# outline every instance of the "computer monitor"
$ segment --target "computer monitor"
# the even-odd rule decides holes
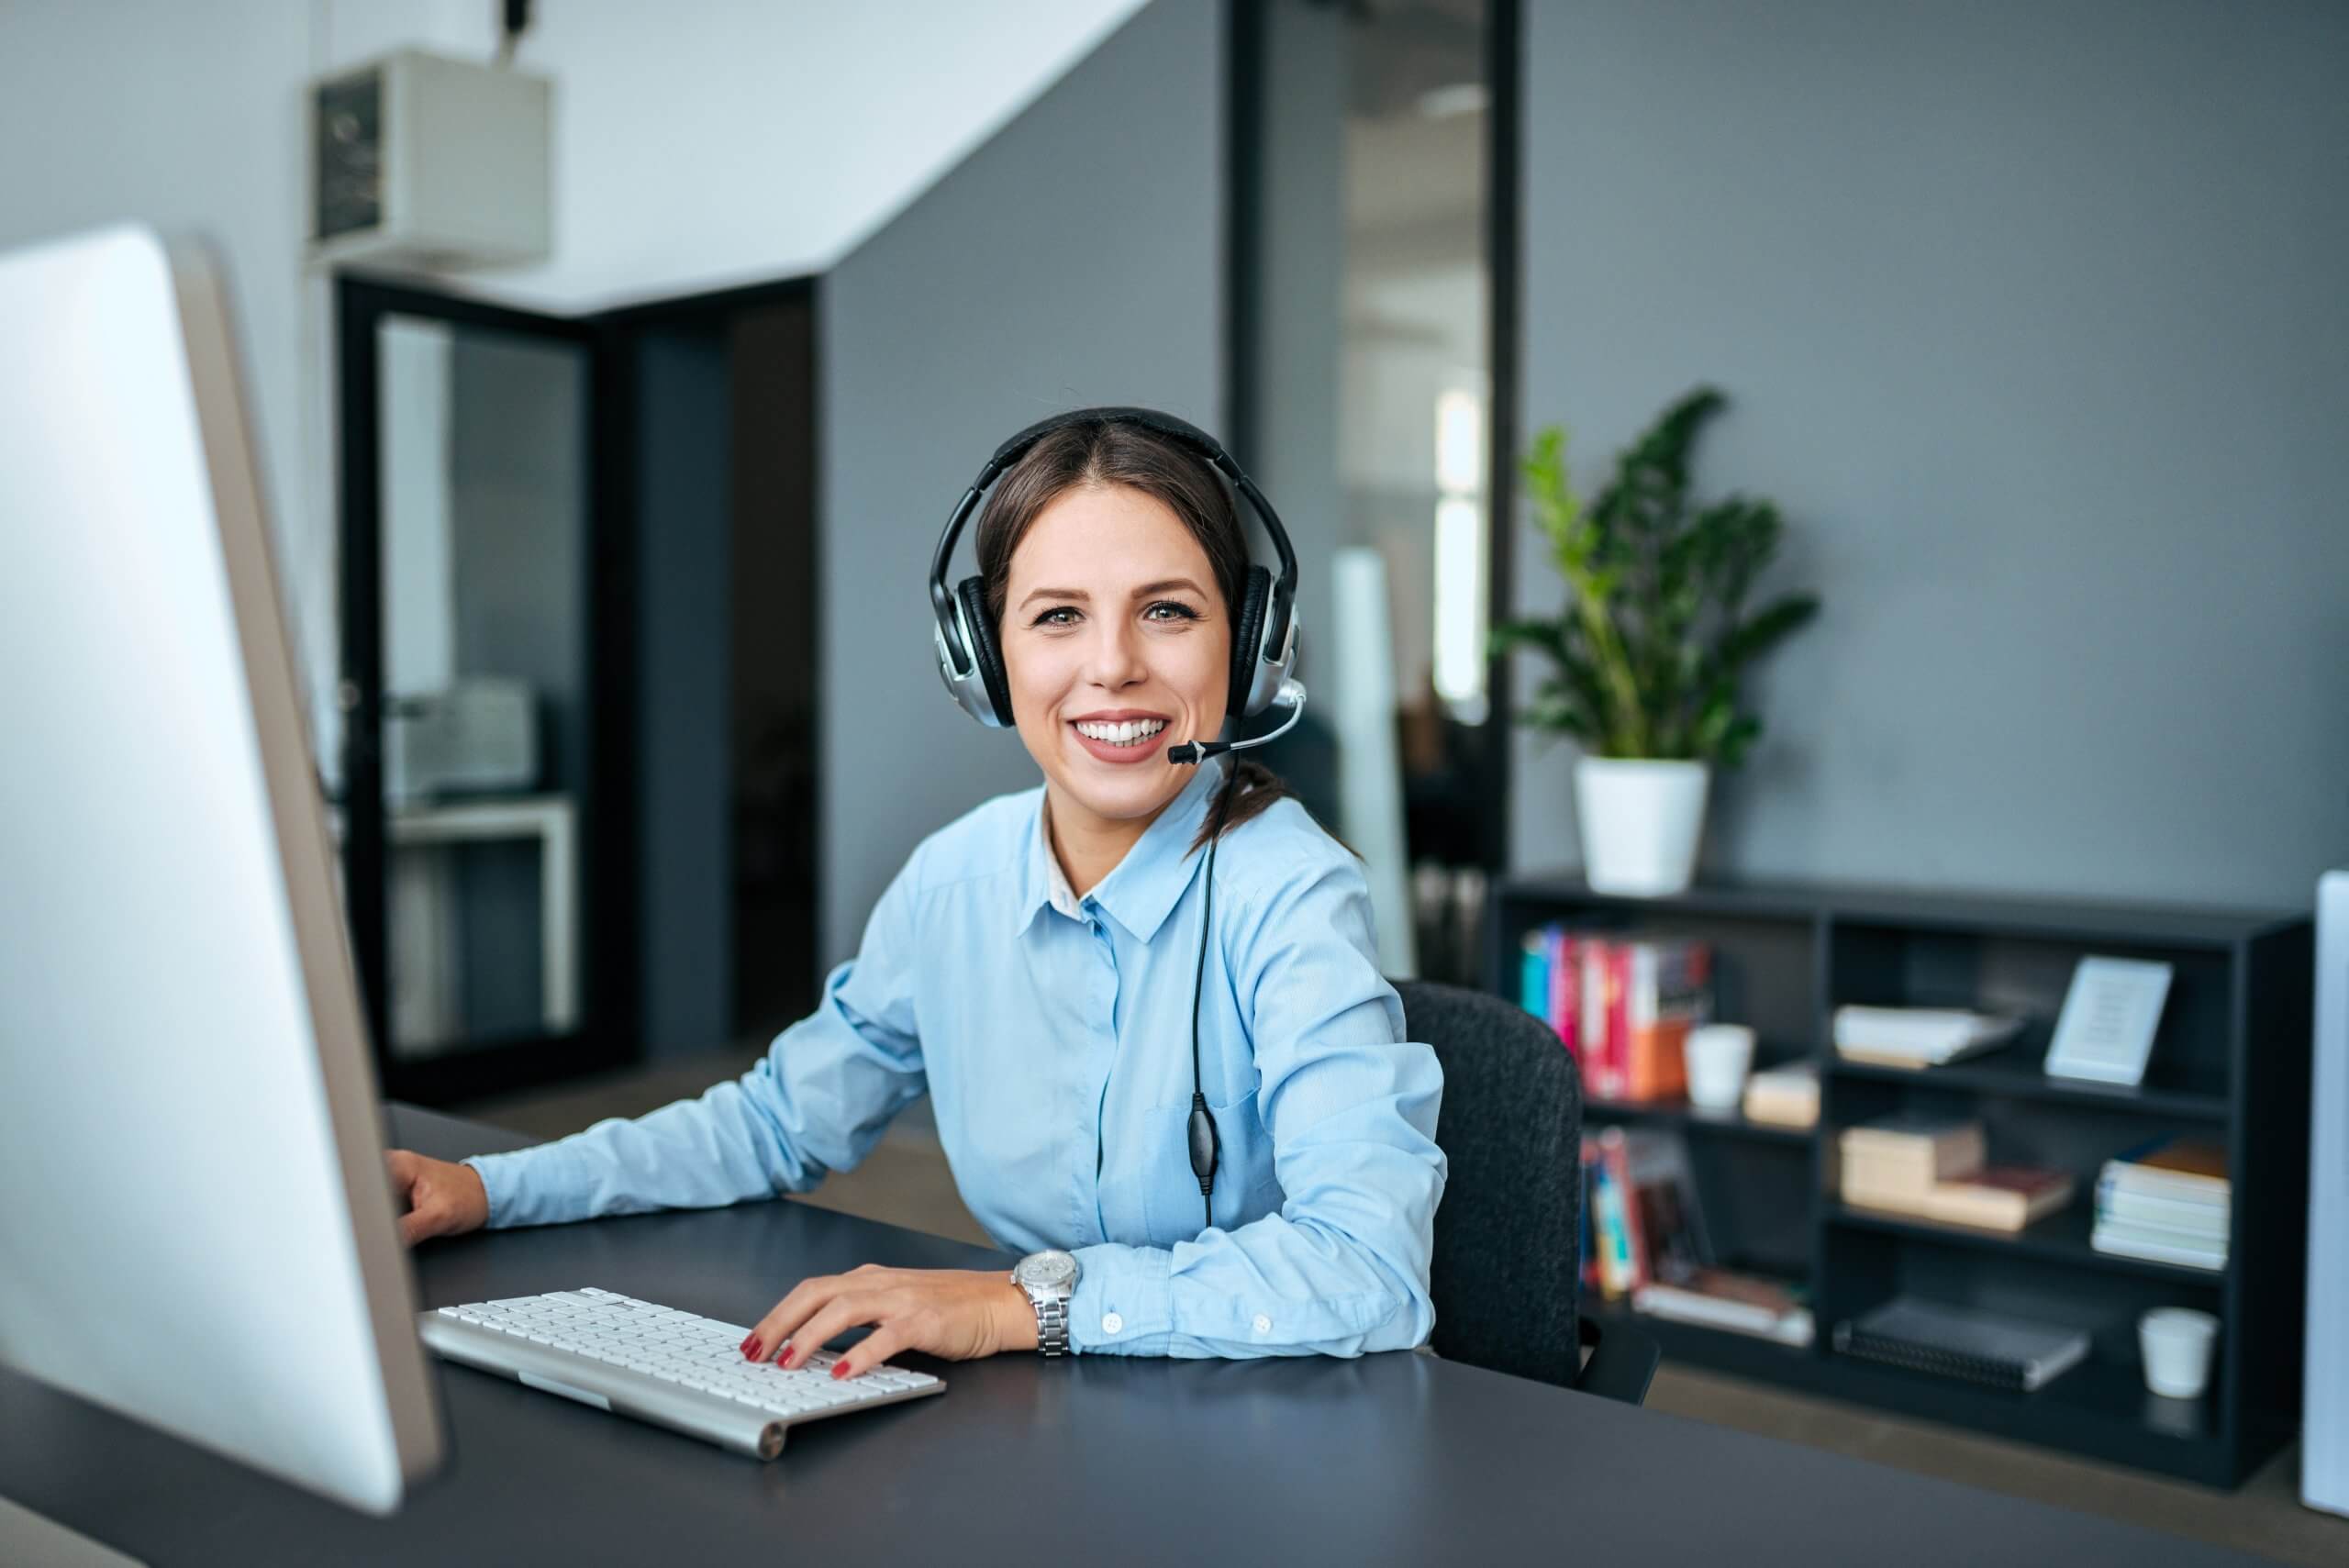
[[[274,575],[218,269],[201,248],[119,227],[0,256],[0,1360],[55,1386],[370,1514],[389,1514],[441,1458],[441,1419],[416,1328],[417,1291],[397,1231],[366,1037]]]

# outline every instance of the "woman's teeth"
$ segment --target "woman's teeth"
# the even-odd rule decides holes
[[[1098,741],[1115,745],[1129,745],[1137,744],[1156,735],[1167,726],[1164,719],[1146,719],[1122,722],[1076,722],[1075,727],[1082,735]]]

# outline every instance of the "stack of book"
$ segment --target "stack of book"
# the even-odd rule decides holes
[[[1522,945],[1520,999],[1526,1009],[1545,1020],[1577,1060],[1586,1094],[1594,1099],[1623,1101],[1671,1100],[1686,1096],[1684,1045],[1689,1029],[1709,1019],[1710,949],[1692,940],[1622,940],[1574,933],[1553,924],[1526,933]]]
[[[2133,1149],[2106,1162],[2098,1183],[2092,1247],[2103,1252],[2212,1270],[2223,1269],[2229,1252],[2231,1185],[2224,1146],[2210,1139],[2163,1138]]]
[[[1839,1191],[1844,1203],[1874,1211],[2004,1232],[2018,1232],[2035,1220],[2065,1206],[2074,1195],[2075,1180],[2068,1173],[2040,1167],[1985,1164],[1986,1141],[1980,1122],[1902,1114],[1844,1129],[1838,1137]]]
[[[1762,1276],[1710,1268],[1700,1270],[1682,1284],[1651,1284],[1633,1293],[1634,1309],[1651,1316],[1731,1330],[1797,1347],[1809,1346],[1814,1337],[1814,1321],[1800,1287]]]
[[[1820,1073],[1817,1062],[1805,1061],[1756,1072],[1749,1078],[1742,1097],[1742,1113],[1749,1121],[1800,1129],[1812,1128],[1818,1121],[1820,1102]]]
[[[2003,1046],[2015,1037],[2024,1021],[2020,1015],[1982,1013],[1960,1009],[1842,1006],[1833,1014],[1832,1026],[1836,1051],[1845,1059],[1871,1064],[1919,1069],[1944,1064]]]
[[[1675,1134],[1659,1129],[1608,1128],[1584,1137],[1584,1284],[1589,1293],[1653,1316],[1729,1329],[1800,1347],[1811,1343],[1814,1324],[1798,1285],[1719,1267],[1705,1229],[1685,1144]]]

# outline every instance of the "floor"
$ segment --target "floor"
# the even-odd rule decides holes
[[[2349,1520],[2308,1510],[2298,1502],[2298,1450],[2279,1454],[2235,1492],[2226,1493],[1787,1392],[1742,1379],[1667,1366],[1657,1374],[1649,1407],[1984,1488],[2105,1516],[2311,1568],[2340,1568],[2349,1562]],[[858,1171],[832,1178],[804,1200],[825,1207],[984,1244],[990,1240],[961,1203],[923,1105],[908,1109]],[[638,1115],[745,1072],[764,1053],[764,1043],[540,1092],[451,1107],[458,1113],[541,1138],[560,1137],[607,1117]]]

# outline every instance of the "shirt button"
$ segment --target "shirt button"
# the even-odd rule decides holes
[[[1268,1333],[1272,1328],[1272,1321],[1267,1315],[1260,1314],[1254,1318],[1252,1325],[1254,1331],[1259,1335]]]
[[[1113,1311],[1105,1315],[1101,1322],[1102,1332],[1113,1336],[1119,1334],[1123,1328],[1123,1320],[1120,1315]]]

